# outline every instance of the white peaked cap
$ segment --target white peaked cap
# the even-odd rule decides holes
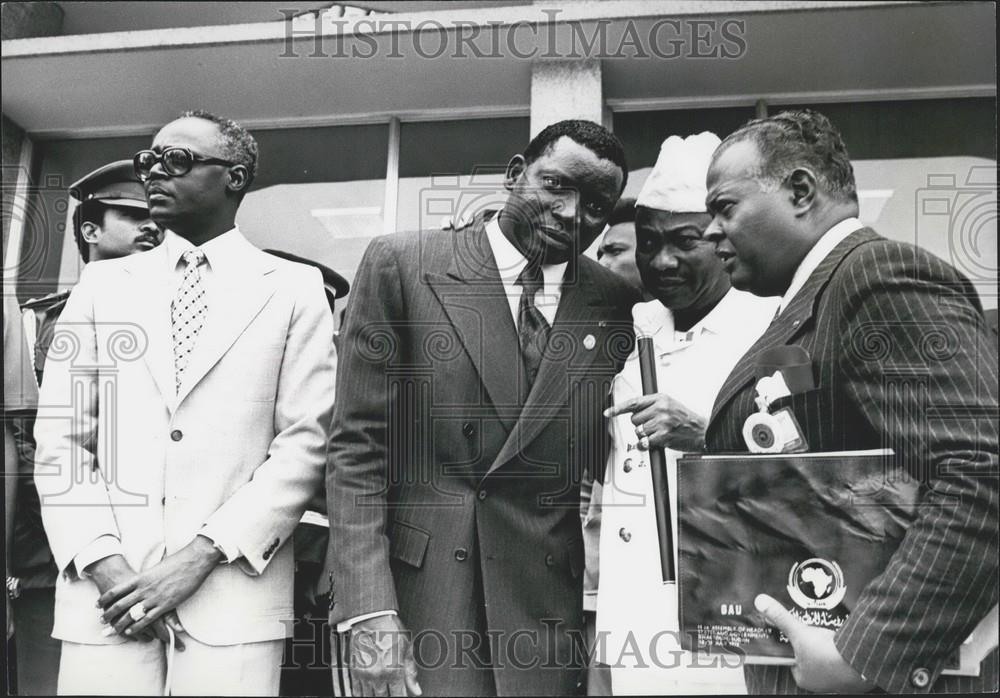
[[[663,142],[657,161],[645,182],[637,198],[636,204],[648,208],[678,213],[706,212],[705,201],[707,195],[706,178],[712,155],[721,142],[720,137],[708,131],[687,137],[671,136]]]

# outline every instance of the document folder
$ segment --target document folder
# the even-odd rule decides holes
[[[757,594],[766,592],[807,623],[836,630],[843,624],[867,584],[884,570],[920,507],[919,483],[903,469],[890,449],[831,453],[759,455],[750,454],[686,456],[678,460],[680,622],[682,645],[690,651],[708,654],[741,653],[748,664],[794,664],[788,638],[766,624],[752,603]],[[977,676],[981,660],[997,645],[998,623],[996,606],[951,658],[944,673]]]

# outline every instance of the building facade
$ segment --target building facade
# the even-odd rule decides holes
[[[824,111],[843,131],[857,172],[863,220],[891,238],[918,243],[957,266],[975,282],[986,308],[997,307],[996,176],[996,11],[994,3],[661,1],[553,2],[358,2],[350,6],[322,2],[206,3],[3,3],[3,229],[5,290],[15,286],[21,300],[73,285],[82,267],[72,239],[72,207],[65,188],[87,171],[148,146],[154,130],[186,109],[207,109],[248,125],[260,142],[260,174],[240,211],[239,226],[255,244],[318,259],[351,279],[365,247],[374,234],[436,227],[446,218],[504,201],[501,176],[508,159],[544,126],[562,118],[588,118],[610,126],[625,144],[631,171],[627,193],[637,192],[665,137],[711,130],[723,137],[750,117],[804,105]]]

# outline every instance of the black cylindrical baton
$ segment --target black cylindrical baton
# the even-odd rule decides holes
[[[659,544],[662,579],[664,583],[675,582],[676,578],[673,545],[672,522],[670,508],[669,482],[667,475],[665,454],[662,448],[649,448],[649,454],[653,493],[653,499]],[[637,341],[639,364],[643,394],[648,395],[658,393],[655,353],[652,338],[640,336]]]

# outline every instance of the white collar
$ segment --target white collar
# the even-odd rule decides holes
[[[800,263],[785,294],[782,296],[778,311],[779,314],[785,310],[795,296],[802,288],[810,276],[835,247],[850,235],[863,227],[861,221],[853,216],[837,223],[821,236]]]
[[[243,237],[237,225],[233,228],[207,242],[199,247],[205,254],[207,264],[214,272],[219,271],[219,265],[225,268],[230,260],[238,253]],[[170,271],[174,271],[180,262],[182,255],[195,247],[191,242],[168,229],[165,233],[163,246],[166,249]]]
[[[708,314],[695,324],[687,333],[687,341],[691,341],[704,333],[717,334],[732,332],[744,324],[748,315],[757,312],[753,304],[759,304],[762,300],[749,293],[731,288]],[[632,317],[643,316],[644,326],[652,330],[651,335],[659,353],[664,353],[673,349],[677,339],[674,335],[675,327],[672,311],[657,300],[635,304]]]
[[[485,229],[497,266],[502,281],[505,287],[513,286],[515,282],[527,264],[527,260],[521,253],[507,238],[503,233],[499,225],[499,212],[486,223]],[[541,265],[544,281],[543,293],[551,293],[560,289],[568,263],[564,262],[557,264]]]

